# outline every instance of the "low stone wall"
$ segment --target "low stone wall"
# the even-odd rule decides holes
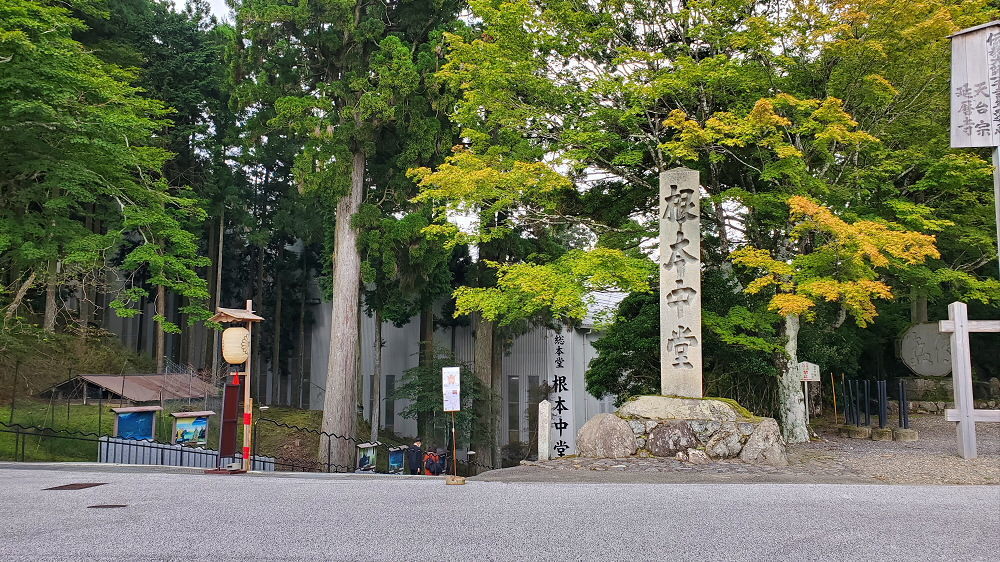
[[[761,463],[782,466],[787,464],[785,446],[777,422],[771,418],[750,417],[745,410],[723,401],[652,396],[640,398],[625,404],[616,414],[600,414],[591,419],[581,428],[577,437],[577,447],[580,457],[619,458],[631,456],[673,457],[694,462],[735,458],[750,463]]]

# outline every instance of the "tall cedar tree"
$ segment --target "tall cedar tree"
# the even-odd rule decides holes
[[[431,0],[383,2],[335,0],[315,0],[293,4],[279,0],[250,0],[232,3],[236,13],[237,48],[240,53],[236,74],[240,80],[262,85],[272,78],[259,73],[258,61],[269,58],[271,49],[290,63],[278,80],[292,84],[296,93],[276,100],[274,127],[292,130],[304,143],[295,160],[295,176],[305,190],[319,190],[335,206],[332,260],[332,331],[321,430],[345,437],[321,446],[320,455],[343,467],[353,465],[354,443],[346,439],[354,436],[357,420],[356,408],[359,299],[361,284],[361,263],[357,227],[351,223],[370,187],[369,159],[376,153],[379,133],[384,129],[407,121],[407,107],[433,90],[432,74],[422,74],[423,61],[438,57],[442,29],[452,25],[460,4]]]

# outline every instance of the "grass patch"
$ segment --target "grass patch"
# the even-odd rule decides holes
[[[51,334],[32,327],[24,327],[19,331],[0,331],[0,403],[9,404],[15,383],[17,398],[34,395],[77,374],[120,374],[153,373],[156,365],[151,359],[126,348],[114,337],[83,337],[79,335],[57,333]]]

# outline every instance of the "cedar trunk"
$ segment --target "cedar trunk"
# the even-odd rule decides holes
[[[492,406],[491,424],[491,435],[493,442],[493,466],[498,468],[502,467],[501,444],[501,439],[503,408],[502,398],[503,394],[502,360],[503,354],[503,347],[499,330],[494,326],[492,332],[491,357],[491,393],[490,402]]]
[[[483,318],[480,314],[475,314],[474,364],[475,375],[484,389],[492,389],[492,384],[494,329],[493,323]],[[486,396],[478,401],[475,407],[480,426],[474,438],[473,447],[476,452],[476,457],[475,461],[485,466],[494,466],[493,457],[493,444],[496,434],[496,422],[494,413],[495,407],[492,392],[488,392]]]
[[[375,309],[375,324],[374,328],[375,342],[375,348],[373,372],[373,378],[371,386],[371,392],[372,396],[370,416],[370,442],[377,442],[379,435],[379,426],[381,407],[382,350],[383,346],[382,335],[382,315],[380,310]]]
[[[223,248],[225,225],[224,221],[225,207],[223,206],[220,212],[218,231],[218,239],[216,247],[216,258],[214,266],[214,304],[216,311],[221,305],[221,292],[222,266]],[[220,344],[220,336],[219,332],[213,329],[208,329],[212,339],[211,353],[212,377],[213,384],[219,376],[219,360],[221,352],[219,348]]]
[[[274,321],[271,366],[271,394],[269,402],[272,405],[278,405],[283,404],[281,397],[281,375],[283,370],[281,367],[282,362],[281,357],[281,332],[282,326],[281,322],[282,308],[282,283],[279,276],[276,284],[275,293]]]
[[[434,345],[433,340],[434,335],[433,328],[433,311],[431,307],[427,306],[421,310],[419,320],[419,365],[425,368],[429,368],[433,361],[433,357],[434,353],[433,348]],[[423,412],[419,412],[417,418],[417,435],[427,440],[430,433],[431,415]]]
[[[360,257],[357,245],[357,233],[350,224],[360,205],[364,186],[365,154],[359,151],[353,155],[350,191],[337,203],[335,221],[333,287],[330,350],[324,400],[322,431],[353,439],[356,432],[356,367],[360,273]],[[327,458],[341,470],[348,470],[354,466],[355,443],[347,439],[321,439],[320,450],[320,461],[325,462]]]
[[[43,327],[44,331],[51,333],[55,331],[56,317],[56,293],[58,288],[56,279],[57,271],[57,264],[56,260],[50,260],[48,264],[48,274],[46,280],[46,294],[44,316]]]

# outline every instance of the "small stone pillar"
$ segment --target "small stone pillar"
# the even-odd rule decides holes
[[[550,459],[550,434],[552,423],[552,404],[547,400],[542,400],[538,406],[538,424],[537,437],[538,453],[538,461],[546,461]]]

